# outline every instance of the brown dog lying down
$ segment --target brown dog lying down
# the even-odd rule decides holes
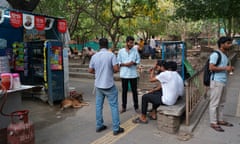
[[[75,91],[71,93],[70,92],[70,96],[66,98],[62,101],[60,106],[61,108],[61,110],[63,110],[70,107],[76,108],[80,108],[84,106],[88,106],[89,104],[88,102],[84,102],[83,100],[83,96],[82,93],[80,94]]]

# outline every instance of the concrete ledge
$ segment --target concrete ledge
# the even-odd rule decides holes
[[[160,131],[163,131],[168,133],[173,134],[177,133],[179,129],[181,121],[181,118],[176,116],[167,115],[160,113],[158,113],[158,115],[157,126]]]
[[[185,107],[186,105],[185,100],[186,99],[182,98],[178,100],[175,105],[170,106],[160,105],[157,110],[157,111],[166,115],[181,116],[185,111]]]
[[[158,116],[157,126],[159,130],[172,134],[174,134],[178,132],[181,122],[181,118],[184,112],[185,112],[185,108],[186,104],[185,105],[185,100],[186,99],[182,98],[181,99],[177,101],[175,105],[170,106],[166,106],[162,105],[157,109],[157,118]]]

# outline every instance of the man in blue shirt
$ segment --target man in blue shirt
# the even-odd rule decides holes
[[[224,104],[226,100],[226,96],[225,92],[228,74],[228,72],[232,72],[234,68],[232,66],[228,66],[228,58],[225,53],[232,45],[232,39],[229,37],[223,37],[219,38],[218,43],[219,51],[221,55],[221,59],[220,64],[216,66],[218,55],[217,53],[212,53],[210,56],[209,65],[209,69],[215,73],[211,73],[210,89],[211,91],[209,108],[210,118],[210,125],[213,129],[217,131],[221,132],[225,131],[222,129],[220,125],[229,126],[229,127],[233,126],[232,124],[223,120],[223,112]]]
[[[111,109],[113,130],[113,135],[117,135],[124,132],[124,129],[120,127],[120,122],[118,104],[118,91],[115,85],[114,80],[113,74],[119,71],[119,68],[116,57],[114,54],[107,50],[108,48],[108,40],[105,38],[99,39],[100,51],[93,55],[90,61],[89,68],[89,73],[91,73],[95,74],[96,99],[96,132],[100,132],[106,129],[108,127],[104,125],[103,115],[102,114],[103,105],[105,97],[106,96],[107,98]]]
[[[139,112],[138,98],[137,89],[137,80],[138,76],[137,71],[137,64],[141,63],[140,62],[140,58],[139,54],[137,50],[133,48],[134,44],[134,39],[132,36],[128,36],[126,39],[126,47],[119,50],[117,58],[118,62],[120,66],[120,77],[122,81],[122,110],[120,111],[121,113],[126,112],[127,102],[127,98],[128,84],[130,81],[131,89],[133,96],[134,107],[136,112]]]

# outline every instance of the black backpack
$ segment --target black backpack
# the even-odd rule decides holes
[[[210,71],[209,68],[209,57],[204,67],[203,82],[205,86],[210,86],[210,82],[211,74],[214,74],[214,72]],[[218,66],[220,64],[221,60],[221,55],[219,51],[212,51],[215,52],[219,55],[218,56],[217,61],[215,65],[216,66]],[[213,77],[212,80],[214,77],[213,75]]]

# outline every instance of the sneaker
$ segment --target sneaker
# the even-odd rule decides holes
[[[113,134],[113,135],[117,135],[124,132],[124,128],[119,127],[118,131],[114,131]]]
[[[96,128],[96,132],[100,132],[106,130],[107,128],[107,126],[103,125],[103,126],[97,129]]]

